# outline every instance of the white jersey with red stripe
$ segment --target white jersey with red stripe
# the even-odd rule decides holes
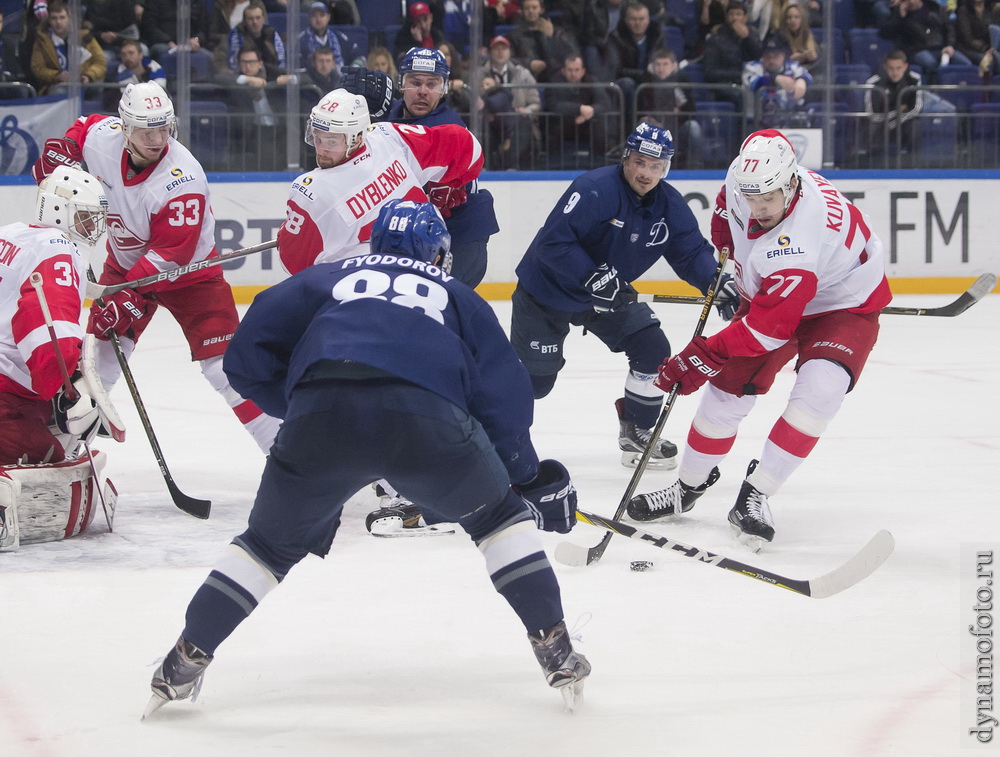
[[[278,233],[278,247],[284,268],[294,274],[313,264],[329,262],[365,254],[369,251],[371,229],[383,204],[391,198],[427,202],[423,187],[430,181],[458,188],[477,178],[483,165],[482,149],[475,137],[464,127],[453,125],[427,127],[419,125],[380,123],[371,127],[365,135],[363,147],[337,166],[309,171],[293,181],[286,209],[286,218]]]
[[[885,275],[883,243],[871,229],[870,218],[850,202],[826,178],[809,170],[799,170],[799,188],[783,220],[768,231],[753,222],[746,199],[737,191],[733,171],[736,161],[730,167],[724,188],[729,227],[732,235],[736,282],[743,298],[751,302],[748,314],[708,340],[713,351],[726,357],[759,355],[775,350],[789,340],[802,320],[838,310],[865,313],[881,310],[892,298]]]
[[[70,374],[77,367],[83,334],[79,321],[85,289],[85,261],[80,251],[65,233],[53,228],[14,223],[0,228],[0,363],[0,391],[28,398],[50,399],[62,384],[63,378],[37,293],[30,281],[31,273],[38,272],[42,278],[42,287],[52,318],[61,353]]]
[[[154,274],[206,259],[213,255],[215,244],[215,221],[211,208],[208,182],[202,167],[186,147],[171,137],[160,159],[136,173],[128,164],[122,122],[118,118],[94,115],[78,119],[65,135],[80,146],[88,171],[100,178],[109,202],[108,225],[108,250],[121,268],[130,273],[129,279]],[[180,286],[188,285],[193,279],[185,277]],[[167,288],[174,285],[169,282],[154,288]]]

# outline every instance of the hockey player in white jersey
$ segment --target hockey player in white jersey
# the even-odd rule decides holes
[[[48,139],[32,173],[37,182],[57,166],[82,162],[102,181],[109,199],[107,258],[99,283],[115,284],[163,272],[216,256],[215,227],[206,175],[197,160],[175,137],[176,120],[171,99],[157,83],[132,83],[122,92],[118,118],[96,115],[79,118],[61,139]],[[222,355],[238,323],[233,294],[219,267],[209,267],[174,280],[114,293],[92,308],[87,330],[100,339],[99,370],[109,391],[121,373],[107,338],[112,331],[118,335],[127,358],[160,305],[172,313],[185,335],[192,357],[214,389],[219,392],[263,451],[269,451],[279,422],[263,414],[254,404],[241,398],[230,386],[222,370]]]
[[[87,528],[94,514],[95,490],[107,456],[86,447],[104,423],[119,440],[124,437],[120,422],[94,371],[83,374],[80,369],[88,361],[80,321],[86,278],[86,257],[76,244],[93,245],[105,231],[108,202],[98,179],[75,167],[60,167],[39,185],[31,223],[13,223],[0,228],[0,551],[12,551],[22,543],[57,540],[78,534]]]
[[[732,448],[740,422],[751,410],[758,395],[767,392],[780,368],[796,356],[796,378],[786,408],[770,432],[759,459],[752,461],[729,519],[741,542],[756,550],[774,538],[775,531],[768,501],[808,456],[858,380],[877,338],[879,312],[892,300],[884,270],[883,246],[866,216],[820,174],[799,168],[791,145],[780,131],[765,129],[748,137],[729,169],[725,184],[719,194],[712,226],[713,243],[733,249],[736,282],[743,302],[733,322],[715,336],[695,338],[684,350],[664,362],[655,383],[666,392],[679,383],[681,394],[689,394],[708,382],[692,424],[677,481],[671,488],[633,498],[627,509],[631,518],[648,521],[688,511],[719,475],[718,465]]]

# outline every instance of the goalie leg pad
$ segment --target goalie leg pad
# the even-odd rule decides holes
[[[20,545],[19,532],[19,524],[17,514],[17,501],[20,490],[20,484],[14,480],[0,474],[0,552],[16,551]]]
[[[94,478],[89,455],[85,454],[78,458],[56,464],[9,466],[0,467],[0,479],[5,480],[5,488],[9,495],[15,489],[13,503],[21,544],[41,543],[61,540],[83,533],[91,523],[99,503],[96,487],[100,484]],[[92,459],[99,476],[106,463],[106,454],[94,450]]]

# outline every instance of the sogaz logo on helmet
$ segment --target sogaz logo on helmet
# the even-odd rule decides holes
[[[781,235],[776,240],[777,246],[775,249],[769,250],[764,254],[767,259],[787,256],[804,254],[804,250],[801,247],[793,246],[789,235]]]
[[[638,151],[643,154],[657,158],[662,158],[662,146],[653,142],[650,142],[646,140],[641,140]]]
[[[412,61],[412,71],[427,71],[433,73],[435,70],[435,63],[434,59],[426,56],[427,55],[419,56],[415,55]]]

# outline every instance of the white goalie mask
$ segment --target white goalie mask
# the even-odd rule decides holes
[[[781,188],[784,198],[784,206],[787,211],[794,194],[791,182],[798,172],[797,160],[791,144],[781,133],[774,129],[754,133],[743,143],[736,166],[733,171],[737,191],[744,195],[762,195]]]
[[[77,167],[60,167],[55,170],[39,184],[36,196],[35,221],[37,225],[55,228],[65,232],[79,240],[94,244],[105,233],[108,201],[97,178]]]
[[[120,100],[118,112],[123,125],[123,132],[127,142],[135,144],[143,144],[146,138],[164,142],[171,137],[176,137],[176,118],[173,104],[168,94],[160,85],[154,82],[130,83],[124,90]]]
[[[312,146],[322,146],[333,135],[341,134],[346,136],[347,157],[356,152],[363,143],[365,133],[372,124],[365,98],[351,93],[344,89],[337,89],[325,95],[311,111],[306,126],[305,143]]]

